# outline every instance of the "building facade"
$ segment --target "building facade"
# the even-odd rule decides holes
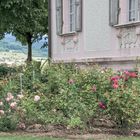
[[[50,32],[49,37],[50,35],[49,43],[50,55],[52,59],[56,61],[73,62],[96,62],[101,64],[101,65],[114,67],[119,69],[122,68],[129,68],[133,67],[139,58],[140,54],[140,0],[50,0],[49,6],[50,18],[50,22],[49,26]]]

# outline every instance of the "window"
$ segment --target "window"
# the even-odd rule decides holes
[[[140,4],[140,0],[129,0],[129,21],[136,21],[140,20],[140,16],[139,18],[140,13],[140,9],[139,8]]]
[[[76,11],[75,6],[75,0],[69,0],[69,26],[70,24],[69,31],[71,32],[75,31],[75,22],[76,16],[75,9]]]
[[[65,34],[73,32],[80,32],[82,29],[82,0],[56,0],[56,25],[57,33],[58,35]]]
[[[109,24],[112,26],[117,25],[119,21],[119,10],[120,12],[119,4],[119,0],[109,0]]]

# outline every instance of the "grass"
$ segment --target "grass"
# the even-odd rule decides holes
[[[63,140],[61,139],[54,138],[44,137],[39,137],[35,136],[37,137],[33,136],[0,136],[0,140]]]
[[[58,138],[54,138],[42,136],[43,137],[35,136],[0,136],[0,140],[65,140],[67,139]],[[105,138],[104,140],[140,140],[140,137],[112,137],[110,138]],[[95,139],[97,138],[92,138],[87,140],[99,140],[99,138]],[[101,140],[103,140],[103,137],[101,135]]]
[[[111,139],[112,140],[140,140],[140,137],[119,137]]]

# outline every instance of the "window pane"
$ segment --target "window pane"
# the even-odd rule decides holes
[[[129,0],[129,21],[136,21],[137,19],[138,11],[138,7],[137,9],[138,3],[137,2],[139,1],[136,0]]]
[[[75,0],[69,0],[69,22],[70,30],[69,28],[70,32],[75,31]]]

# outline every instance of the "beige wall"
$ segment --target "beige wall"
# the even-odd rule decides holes
[[[75,61],[73,60],[79,61],[88,60],[86,61],[96,58],[102,58],[102,60],[104,60],[108,58],[116,58],[133,57],[140,56],[140,32],[139,23],[133,24],[136,26],[131,26],[127,25],[123,26],[122,24],[127,23],[127,19],[125,11],[127,11],[127,1],[129,0],[120,0],[121,14],[120,12],[119,22],[120,26],[114,27],[109,26],[109,0],[83,0],[83,29],[81,33],[80,32],[74,35],[70,36],[57,36],[56,33],[55,0],[52,0],[52,53],[52,57],[54,60]]]

